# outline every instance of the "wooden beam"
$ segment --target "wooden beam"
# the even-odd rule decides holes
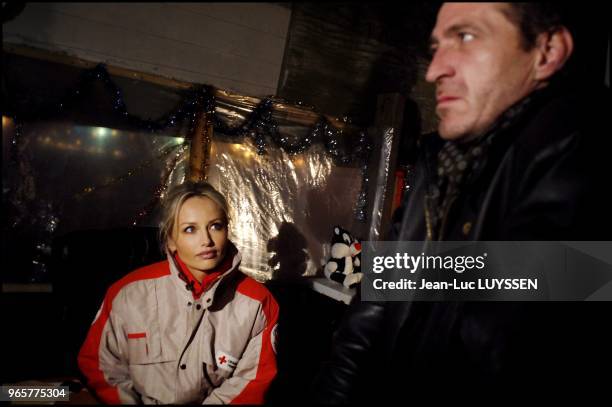
[[[83,69],[91,69],[98,65],[99,62],[90,61],[69,55],[65,53],[53,52],[29,46],[3,43],[3,52],[10,53],[21,56],[72,66]],[[188,89],[192,87],[192,83],[166,78],[158,75],[150,74],[116,66],[110,65],[105,65],[110,75],[139,80],[174,89]]]
[[[213,133],[213,124],[209,114],[201,107],[194,120],[193,133],[190,135],[191,139],[189,162],[188,180],[196,182],[207,180],[207,173],[209,162],[211,144],[211,140]]]
[[[3,43],[3,52],[36,59],[77,67],[83,69],[93,69],[99,62],[90,61],[63,53],[50,51],[25,45]],[[293,105],[280,99],[273,98],[274,118],[288,121],[297,125],[310,126],[315,125],[321,114],[307,107]],[[190,89],[198,84],[164,77],[159,75],[152,74],[106,64],[106,68],[110,75],[143,81],[168,88],[180,90]],[[215,88],[215,97],[221,102],[251,110],[261,102],[261,98],[236,94],[225,90]],[[329,115],[322,115],[337,129],[358,132],[358,128]]]

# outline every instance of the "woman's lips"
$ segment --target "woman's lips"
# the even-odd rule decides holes
[[[450,96],[442,96],[437,98],[437,104],[439,105],[448,102],[449,102],[460,99],[458,97]]]
[[[210,259],[216,258],[217,256],[217,255],[216,251],[207,251],[196,254],[198,257],[205,260]]]

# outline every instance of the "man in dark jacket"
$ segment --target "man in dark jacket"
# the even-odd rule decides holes
[[[560,14],[546,4],[472,3],[451,3],[442,5],[432,35],[433,57],[425,79],[436,84],[437,110],[440,121],[438,132],[420,140],[420,157],[415,168],[415,180],[401,208],[395,214],[388,240],[420,241],[608,240],[612,233],[610,201],[606,190],[611,187],[610,99],[607,90],[586,93],[574,84],[576,43],[574,35]],[[544,397],[556,397],[579,389],[587,396],[603,390],[612,370],[610,327],[612,316],[611,303],[423,302],[363,302],[355,300],[335,335],[331,357],[314,384],[315,401],[326,403],[376,402],[391,399],[473,399],[486,395],[523,397],[530,389]],[[583,78],[579,85],[589,85],[588,78]]]

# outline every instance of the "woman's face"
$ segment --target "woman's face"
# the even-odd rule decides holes
[[[228,241],[227,217],[219,205],[209,198],[199,196],[188,198],[179,209],[173,230],[168,242],[168,246],[172,253],[177,252],[180,258],[195,276],[197,271],[206,273],[214,269],[223,259],[225,255]]]

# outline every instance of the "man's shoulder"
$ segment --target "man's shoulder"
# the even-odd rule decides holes
[[[542,103],[532,112],[524,125],[518,131],[514,144],[521,153],[534,158],[548,148],[552,152],[561,150],[574,142],[588,143],[593,145],[607,142],[591,133],[603,132],[605,128],[610,128],[608,115],[605,111],[610,104],[610,93],[608,89],[598,89],[589,91],[559,91]]]

